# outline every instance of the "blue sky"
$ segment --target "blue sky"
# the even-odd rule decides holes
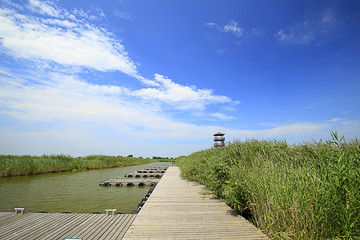
[[[284,139],[291,144],[330,138],[330,131],[338,131],[349,140],[360,136],[360,4],[357,0],[309,1],[264,1],[216,1],[119,0],[97,1],[93,0],[23,1],[0,0],[0,154],[67,154],[78,156],[93,154],[176,157],[212,147],[212,134],[223,131],[227,141],[250,139]]]

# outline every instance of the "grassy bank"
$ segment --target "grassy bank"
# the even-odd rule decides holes
[[[335,133],[332,133],[332,140],[318,143],[305,143],[298,145],[290,145],[283,141],[268,141],[248,140],[244,142],[238,141],[231,144],[224,148],[207,150],[194,153],[189,156],[176,159],[181,170],[184,178],[204,184],[218,196],[223,199],[234,209],[249,217],[253,222],[270,236],[279,239],[360,239],[360,143],[356,140],[346,142]]]
[[[149,159],[128,157],[116,156],[109,156],[97,155],[84,157],[74,158],[70,156],[62,155],[25,156],[4,155],[0,155],[0,176],[8,176],[29,175],[54,172],[71,171],[93,169],[97,169],[115,167],[120,167],[146,164],[154,162],[158,162],[162,159]]]

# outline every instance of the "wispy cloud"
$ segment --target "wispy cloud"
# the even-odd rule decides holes
[[[233,20],[234,21],[231,21],[227,24],[225,25],[223,29],[225,32],[229,32],[233,33],[236,37],[240,37],[244,35],[244,31],[245,31],[243,28],[239,27],[237,22]]]
[[[212,22],[209,22],[205,23],[205,26],[210,27],[218,27],[218,25],[216,23]]]
[[[113,13],[114,13],[115,16],[121,19],[127,20],[128,21],[132,21],[133,19],[133,17],[129,14],[122,11],[118,9],[115,9]]]
[[[320,18],[316,19],[311,19],[296,23],[285,29],[281,28],[275,35],[278,41],[285,44],[302,44],[304,45],[327,36],[336,25],[337,24],[337,20],[334,15],[333,12],[328,10],[324,12]]]
[[[216,53],[221,55],[222,54],[226,52],[228,50],[224,49],[219,49],[215,51]]]
[[[298,122],[289,124],[285,124],[278,126],[266,129],[258,130],[247,130],[225,129],[222,131],[226,131],[231,139],[241,138],[242,140],[255,138],[256,139],[285,139],[290,142],[295,143],[299,143],[299,140],[305,141],[309,141],[313,140],[318,141],[321,139],[330,139],[330,131],[338,130],[339,132],[347,137],[347,139],[354,139],[360,135],[360,121],[356,120],[351,120],[335,118],[327,121],[317,122]]]
[[[34,11],[39,13],[54,17],[60,17],[62,12],[61,9],[57,8],[51,1],[45,1],[33,0],[29,0],[29,8]]]
[[[235,119],[235,117],[223,114],[224,113],[212,113],[209,115],[217,119],[224,120],[228,120]]]
[[[231,20],[230,22],[225,25],[220,25],[216,23],[212,22],[209,22],[205,23],[205,26],[209,28],[213,28],[218,30],[219,32],[226,33],[230,33],[234,35],[238,38],[247,38],[251,36],[259,35],[259,31],[255,28],[250,29],[250,30],[244,27],[240,26],[238,22],[234,20]]]
[[[233,20],[224,25],[221,25],[217,23],[213,22],[208,22],[204,24],[207,28],[212,29],[216,30],[215,31],[211,31],[208,35],[208,39],[214,40],[218,42],[222,42],[228,38],[225,36],[233,36],[233,42],[235,45],[239,45],[243,44],[244,41],[247,40],[252,37],[261,35],[259,30],[255,28],[251,28],[251,29],[241,26],[237,21]],[[215,52],[219,55],[221,55],[228,51],[227,50],[226,47],[222,46],[221,47],[215,50]]]

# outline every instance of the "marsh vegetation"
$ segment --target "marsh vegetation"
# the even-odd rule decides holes
[[[116,156],[95,155],[75,158],[67,155],[50,155],[34,156],[26,155],[22,156],[10,155],[0,155],[0,176],[8,176],[31,175],[36,174],[56,172],[73,171],[117,167],[121,167],[146,164],[160,161],[162,159],[150,159],[130,157]]]
[[[188,156],[177,159],[183,177],[203,184],[235,210],[241,213],[270,236],[275,238],[286,239],[360,239],[360,145],[358,140],[346,141],[335,132],[331,132],[332,140],[293,145],[289,145],[286,141],[268,140],[261,141],[257,140],[236,141],[223,148],[214,148],[194,153]]]

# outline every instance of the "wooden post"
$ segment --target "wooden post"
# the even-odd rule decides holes
[[[19,211],[21,215],[23,214],[26,209],[27,208],[14,208],[15,212],[16,215]]]
[[[108,215],[110,211],[111,213],[112,211],[112,215],[114,215],[114,214],[116,210],[117,209],[105,209],[106,215]]]

